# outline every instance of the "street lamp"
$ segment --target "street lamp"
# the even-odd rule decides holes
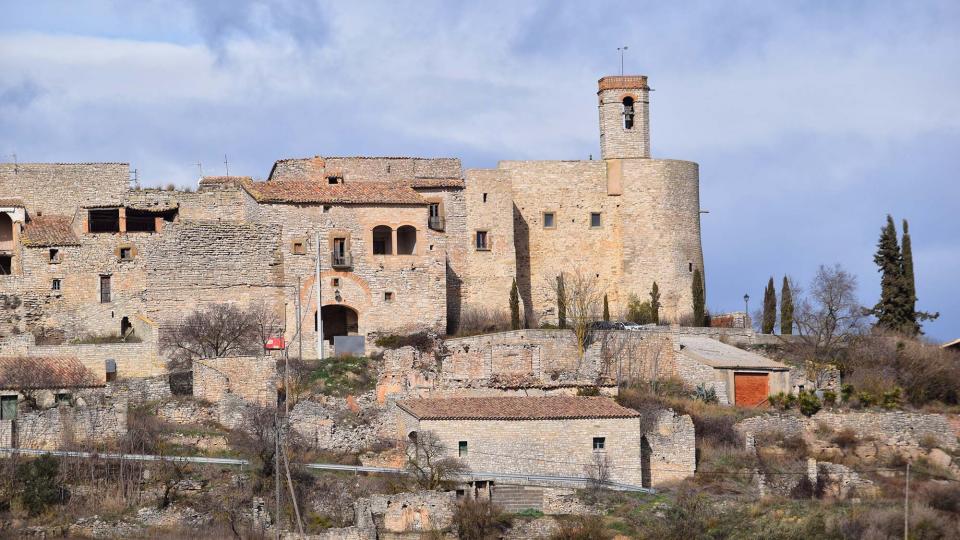
[[[745,314],[743,320],[743,328],[746,328],[747,318],[748,320],[749,314],[749,301],[750,297],[749,294],[744,294],[743,298],[745,303]]]

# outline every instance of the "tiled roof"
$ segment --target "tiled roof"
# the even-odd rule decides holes
[[[9,390],[26,390],[93,387],[102,385],[90,370],[88,370],[76,357],[0,357],[0,389]]]
[[[22,238],[22,245],[36,247],[72,245],[79,245],[80,241],[74,233],[71,226],[72,219],[65,216],[39,216],[31,219],[25,226]]]
[[[24,207],[24,204],[22,198],[0,198],[0,207]]]
[[[725,369],[756,369],[776,371],[784,371],[790,369],[786,365],[749,351],[725,344],[715,339],[703,336],[679,336],[678,341],[681,347],[681,353],[691,357],[711,367]]]
[[[409,186],[393,182],[349,182],[342,184],[330,184],[313,181],[296,181],[244,182],[244,187],[258,202],[265,203],[365,204],[384,204],[427,205],[427,201]]]
[[[487,397],[465,398],[435,398],[404,400],[396,403],[400,408],[421,420],[437,420],[441,419],[462,420],[532,420],[594,418],[630,418],[639,416],[639,412],[621,406],[611,399],[599,397],[548,396],[546,397]]]
[[[439,188],[444,187],[465,188],[465,182],[459,178],[418,178],[411,181],[410,184],[413,188]]]
[[[642,75],[630,76],[609,76],[599,79],[598,83],[599,91],[614,89],[648,89],[647,82],[647,77]]]

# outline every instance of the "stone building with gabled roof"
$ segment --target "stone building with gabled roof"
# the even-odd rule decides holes
[[[593,479],[639,487],[657,486],[692,476],[695,469],[694,427],[690,417],[677,415],[670,410],[650,411],[647,415],[625,407],[606,397],[549,396],[545,397],[497,397],[409,399],[396,402],[400,438],[414,442],[426,432],[432,433],[445,456],[459,458],[479,480],[491,472],[525,475]]]

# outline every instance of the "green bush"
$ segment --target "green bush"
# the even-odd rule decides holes
[[[592,397],[601,395],[600,390],[597,386],[587,386],[583,387],[579,387],[577,390],[577,396],[590,396]]]
[[[828,406],[832,406],[836,404],[837,400],[837,393],[833,391],[829,390],[825,390],[823,393],[823,403]]]
[[[881,406],[885,409],[896,409],[901,407],[903,402],[903,395],[901,387],[896,387],[891,390],[883,393],[881,402]]]
[[[856,398],[860,406],[868,408],[876,404],[876,398],[870,393],[865,391],[861,391],[856,394]]]
[[[819,399],[813,392],[801,392],[797,399],[798,408],[802,414],[808,417],[813,416],[823,407]]]
[[[851,384],[841,384],[841,397],[844,402],[849,401],[853,395],[854,389]]]
[[[375,340],[375,344],[379,347],[386,349],[396,349],[407,346],[411,346],[420,351],[425,352],[433,351],[434,341],[425,331],[407,335],[395,335],[393,334],[379,337]]]
[[[641,302],[639,298],[635,295],[631,295],[628,300],[627,313],[627,319],[632,322],[639,324],[649,324],[657,322],[654,317],[654,311],[650,301],[645,301]]]
[[[51,505],[60,500],[61,490],[58,480],[59,470],[59,460],[53,456],[46,454],[38,458],[21,463],[16,470],[16,482],[19,487],[18,495],[24,507],[32,517],[41,514]]]
[[[695,399],[708,403],[718,403],[719,401],[715,387],[706,387],[705,383],[700,383],[695,390]]]

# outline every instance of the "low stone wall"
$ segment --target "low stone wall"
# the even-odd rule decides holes
[[[194,399],[186,398],[173,398],[163,402],[157,407],[156,416],[161,419],[172,424],[181,425],[191,425],[212,423],[218,421],[216,408]]]
[[[0,447],[4,447],[9,448],[13,446],[13,420],[0,420]]]
[[[456,506],[456,495],[452,492],[424,491],[415,493],[401,493],[393,495],[378,494],[365,499],[358,500],[355,505],[356,520],[354,525],[360,529],[377,531],[375,538],[385,539],[396,538],[421,538],[422,534],[437,531],[447,531],[453,526],[453,517]]]
[[[374,424],[379,422],[379,411],[375,404],[367,404],[356,412],[349,409],[343,401],[336,398],[319,398],[323,401],[299,401],[290,412],[289,419],[291,428],[313,447],[319,449],[347,452],[359,452],[372,446],[378,439],[378,429]]]
[[[270,357],[228,357],[197,360],[193,362],[193,391],[195,397],[215,403],[221,400],[225,394],[232,394],[248,402],[264,406],[274,406],[277,402],[277,376],[275,360]]]
[[[172,396],[167,374],[153,377],[123,379],[107,384],[107,392],[111,395],[127,400],[130,405],[163,400]]]
[[[90,443],[94,444],[122,437],[127,433],[127,404],[123,400],[82,406],[65,406],[39,411],[21,411],[15,420],[16,446],[22,448],[52,450],[61,448],[70,443]]]
[[[746,449],[755,449],[755,438],[757,434],[768,432],[779,432],[786,436],[803,436],[810,423],[805,419],[797,416],[782,414],[769,414],[745,419],[734,426],[735,430],[743,436]]]
[[[105,381],[105,368],[106,360],[110,359],[116,362],[118,377],[128,378],[139,377],[150,377],[163,374],[167,371],[164,362],[159,358],[156,342],[143,342],[139,343],[128,343],[43,345],[30,347],[27,352],[27,356],[43,357],[74,356],[101,381]]]

